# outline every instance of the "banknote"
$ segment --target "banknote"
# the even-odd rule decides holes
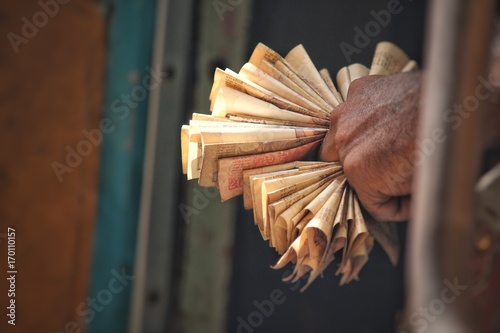
[[[284,281],[296,281],[306,275],[307,282],[300,291],[307,289],[336,260],[335,274],[340,276],[339,283],[343,285],[362,278],[362,269],[367,263],[375,242],[379,243],[393,265],[398,263],[400,248],[398,235],[395,224],[378,222],[367,213],[344,172],[340,161],[323,162],[316,159],[317,152],[330,127],[331,116],[337,106],[347,100],[352,82],[367,75],[387,75],[414,70],[419,66],[398,47],[388,41],[377,44],[370,68],[357,63],[339,68],[333,78],[327,68],[318,70],[304,47],[299,44],[284,56],[261,43],[256,46],[249,60],[237,71],[216,68],[210,96],[210,114],[194,113],[188,125],[183,125],[180,132],[182,170],[188,179],[197,179],[200,186],[217,187],[223,202],[242,194],[244,209],[253,209],[253,219],[262,237],[280,256],[273,268],[280,269],[291,263],[294,268]]]

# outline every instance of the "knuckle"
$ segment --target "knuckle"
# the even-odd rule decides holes
[[[359,165],[355,158],[350,154],[344,154],[344,150],[339,150],[339,156],[342,163],[343,169],[346,176],[348,180],[351,184],[356,190],[357,184],[356,170],[360,169],[359,168]]]
[[[349,141],[349,135],[347,131],[342,127],[338,127],[335,133],[335,143],[341,157],[345,157],[346,148]]]
[[[357,90],[358,92],[359,87],[363,86],[363,84],[365,81],[365,77],[362,77],[357,79],[353,81],[352,81],[349,87],[349,95],[352,94],[354,94]]]
[[[331,126],[336,124],[339,120],[344,108],[345,108],[345,102],[340,104],[332,111],[330,116]]]

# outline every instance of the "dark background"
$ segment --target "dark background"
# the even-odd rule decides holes
[[[323,278],[318,278],[305,292],[293,291],[293,284],[281,282],[281,278],[292,269],[291,264],[282,270],[275,271],[268,266],[275,264],[279,257],[263,240],[253,222],[252,212],[245,212],[240,202],[239,207],[227,323],[227,332],[238,332],[238,316],[248,321],[250,313],[257,310],[252,301],[260,302],[270,299],[270,293],[275,289],[281,290],[286,298],[283,304],[275,306],[274,313],[258,327],[254,328],[254,332],[311,332],[372,333],[394,332],[397,313],[402,309],[404,302],[404,251],[406,223],[398,225],[403,250],[397,267],[392,267],[387,257],[378,244],[372,250],[369,261],[360,274],[360,280],[342,287],[338,287],[339,279],[335,274],[337,259],[326,270]],[[354,27],[358,26],[363,31],[367,23],[374,20],[369,11],[387,9],[387,1],[329,1],[325,0],[303,1],[275,1],[255,0],[248,52],[249,56],[257,43],[262,42],[277,51],[283,56],[297,44],[303,44],[317,68],[328,68],[333,77],[342,66],[347,64],[339,45],[344,42],[354,45]],[[422,47],[426,5],[421,1],[401,1],[402,12],[391,17],[391,22],[357,54],[352,54],[352,62],[360,62],[369,68],[376,44],[380,41],[391,41],[398,45],[422,66]]]

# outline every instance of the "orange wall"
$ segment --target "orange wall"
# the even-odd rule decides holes
[[[8,226],[16,229],[16,329],[7,324],[6,308],[8,303],[6,292],[7,240],[0,238],[0,332],[64,332],[66,324],[78,318],[76,311],[78,304],[86,300],[89,276],[92,237],[96,207],[99,146],[92,146],[92,152],[59,179],[53,168],[54,161],[66,165],[67,146],[74,149],[85,139],[81,130],[97,128],[101,106],[104,51],[104,23],[95,3],[87,0],[58,0],[41,0],[56,4],[44,10],[36,1],[2,1],[0,5],[0,33],[1,37],[0,71],[0,236],[6,236]],[[40,25],[35,32],[24,27],[26,21]]]

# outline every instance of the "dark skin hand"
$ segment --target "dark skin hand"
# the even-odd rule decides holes
[[[341,161],[349,184],[355,191],[365,209],[378,221],[404,221],[410,217],[410,205],[418,124],[421,71],[408,72],[387,76],[369,76],[353,81],[350,87],[347,100],[332,111],[330,128],[319,151],[319,158],[324,161]]]

